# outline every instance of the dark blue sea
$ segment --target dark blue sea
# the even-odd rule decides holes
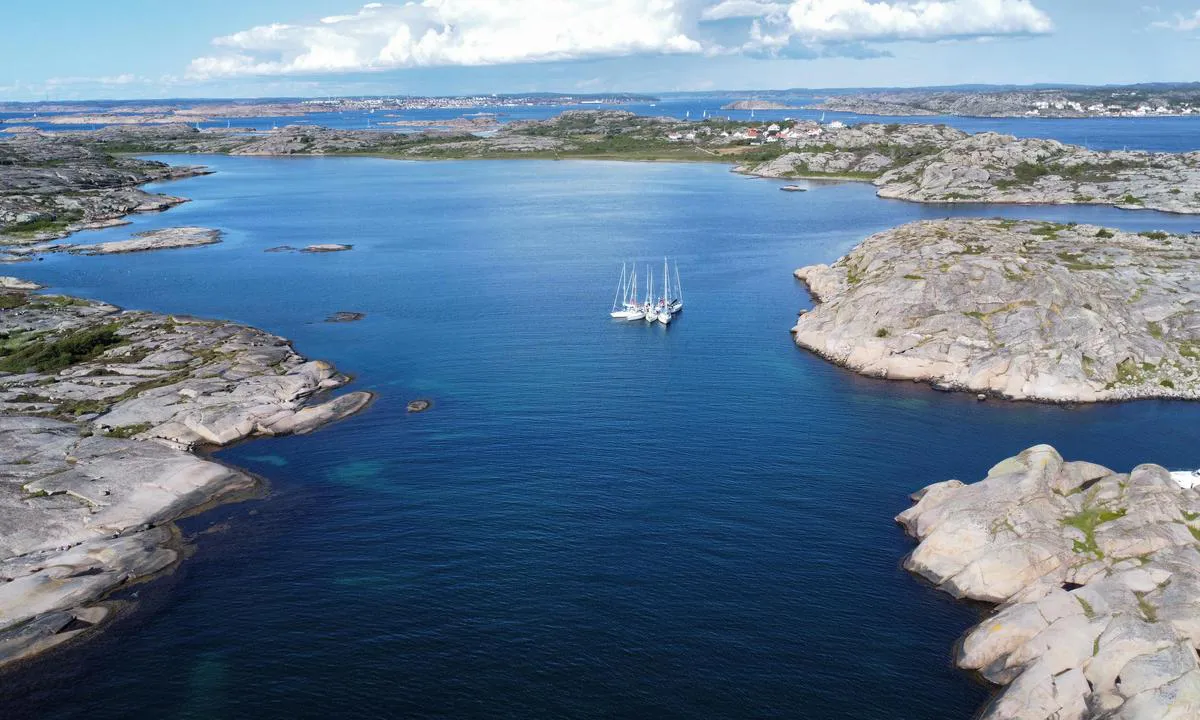
[[[1200,229],[1200,219],[1102,208],[927,206],[877,199],[867,184],[814,184],[808,193],[781,193],[776,182],[734,176],[725,166],[567,161],[405,162],[375,159],[205,157],[217,173],[157,187],[194,200],[164,214],[134,217],[134,226],[76,235],[79,242],[124,238],[130,231],[194,223],[224,230],[222,245],[107,258],[55,255],[8,270],[64,291],[126,306],[238,320],[291,337],[302,354],[331,360],[380,397],[365,413],[309,436],[252,441],[216,455],[265,477],[268,495],[185,520],[196,553],[171,575],[122,593],[129,610],[97,637],[0,679],[0,718],[88,718],[841,718],[895,720],[968,718],[988,699],[989,689],[952,665],[954,643],[987,609],[954,601],[908,575],[899,564],[913,545],[892,521],[915,489],[946,478],[977,479],[994,463],[1038,442],[1125,471],[1146,460],[1176,468],[1200,466],[1200,405],[1164,401],[1066,408],[975,399],[918,385],[860,378],[794,347],[788,330],[810,299],[791,271],[804,264],[832,261],[868,234],[911,220],[952,215],[999,215],[1185,231]],[[678,261],[687,308],[670,327],[617,323],[607,317],[622,262],[660,263],[665,254]],[[272,245],[353,242],[351,252],[321,255],[264,253]],[[334,311],[366,312],[361,323],[324,323]],[[431,411],[407,415],[405,403],[430,398]]]

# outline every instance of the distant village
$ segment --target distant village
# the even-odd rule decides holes
[[[1170,115],[1190,115],[1200,111],[1189,103],[1177,103],[1155,104],[1142,103],[1134,107],[1116,104],[1094,103],[1085,106],[1081,101],[1039,101],[1034,103],[1032,107],[1024,113],[1028,116],[1038,116],[1053,111],[1055,115],[1065,111],[1072,111],[1081,115],[1117,117],[1138,117]]]
[[[1060,116],[1066,113],[1096,117],[1136,117],[1186,115],[1200,113],[1200,106],[1194,106],[1191,100],[1195,99],[1195,93],[1172,93],[1165,96],[1152,97],[1137,90],[1107,92],[1107,96],[1097,92],[1090,92],[1074,100],[1064,97],[1055,97],[1029,102],[1025,116]]]
[[[809,138],[820,137],[828,131],[846,128],[844,123],[836,120],[823,124],[816,121],[787,119],[765,125],[740,127],[735,129],[725,129],[708,125],[700,125],[693,130],[668,132],[664,137],[670,142],[683,142],[700,140],[732,143],[742,141],[750,145],[763,145],[773,143],[784,143]]]

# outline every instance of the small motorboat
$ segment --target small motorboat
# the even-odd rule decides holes
[[[781,187],[780,186],[780,190],[790,192],[802,192],[807,191],[807,188],[802,186],[796,185],[786,185]]]

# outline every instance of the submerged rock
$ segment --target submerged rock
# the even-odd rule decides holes
[[[994,466],[983,480],[969,485],[953,480],[930,485],[913,496],[916,504],[895,518],[919,543],[904,566],[953,596],[1000,604],[994,614],[967,633],[957,657],[957,664],[1005,687],[982,715],[986,720],[1116,718],[1153,720],[1200,717],[1200,669],[1195,648],[1200,646],[1200,493],[1180,487],[1161,466],[1142,464],[1125,475],[1088,462],[1066,462],[1051,446],[1039,445]]]
[[[321,253],[347,251],[352,249],[353,245],[347,244],[327,243],[309,245],[301,249],[300,252],[313,253]]]
[[[1134,234],[1092,226],[986,219],[917,222],[873,235],[835,263],[796,269],[819,305],[799,317],[793,331],[796,343],[842,365],[871,376],[928,381],[940,389],[957,389],[1009,398],[1061,402],[1091,402],[1151,397],[1200,399],[1200,309],[1194,301],[1200,291],[1200,239],[1157,232]]]
[[[364,312],[340,311],[334,313],[326,318],[324,322],[333,323],[340,323],[353,322],[361,320],[366,316]]]
[[[417,399],[409,402],[406,407],[407,412],[412,413],[417,413],[422,412],[428,409],[432,406],[432,402],[424,399]]]

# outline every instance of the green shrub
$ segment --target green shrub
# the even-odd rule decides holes
[[[19,373],[32,370],[38,372],[55,372],[74,364],[92,359],[111,347],[121,344],[125,340],[115,333],[121,327],[117,322],[106,325],[76,332],[50,342],[35,342],[25,345],[8,355],[0,359],[0,370]]]

